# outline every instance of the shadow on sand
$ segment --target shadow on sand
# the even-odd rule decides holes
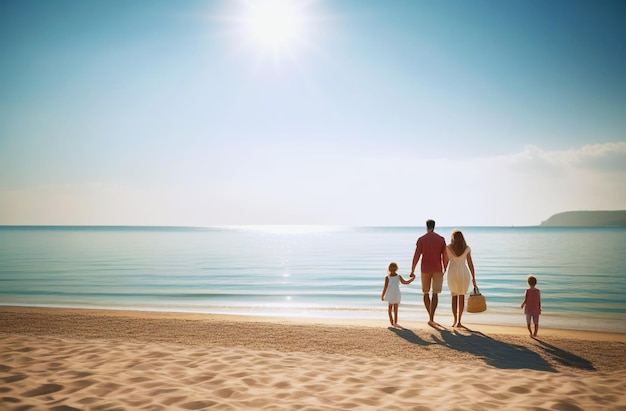
[[[438,329],[441,338],[433,334],[432,337],[437,343],[445,346],[451,349],[471,354],[481,358],[489,365],[503,369],[531,369],[540,371],[559,372],[537,353],[523,346],[502,342],[486,335],[480,332],[464,328],[465,332],[461,332],[457,330],[450,331],[446,329]]]
[[[504,342],[493,338],[479,331],[475,331],[465,327],[450,330],[436,323],[431,325],[440,335],[431,334],[431,340],[424,339],[410,330],[402,327],[388,327],[389,330],[410,343],[422,346],[428,346],[436,344],[458,351],[480,357],[489,365],[503,369],[530,369],[551,372],[560,372],[543,357],[551,359],[555,362],[565,366],[585,370],[595,371],[596,369],[591,362],[579,356],[550,344],[535,337],[533,338],[537,343],[537,349],[543,351],[544,357],[537,352],[524,346]]]
[[[395,333],[395,334],[411,343],[423,346],[427,346],[432,345],[436,343],[426,341],[417,335],[412,331],[408,329],[401,327],[391,327],[391,326],[387,328]]]
[[[550,344],[541,340],[536,337],[533,337],[543,351],[555,361],[565,366],[576,368],[584,370],[596,371],[596,369],[591,362],[581,357]]]
[[[504,369],[532,369],[542,371],[557,372],[557,370],[538,354],[525,347],[499,341],[482,333],[465,328],[463,332],[456,330],[451,331],[435,323],[432,327],[439,332],[439,336],[431,334],[432,341],[427,341],[408,329],[400,327],[387,327],[392,332],[411,343],[423,346],[438,344],[454,350],[474,355],[481,358],[489,365]],[[552,347],[552,351],[557,351],[557,347]],[[566,357],[564,351],[561,356]]]

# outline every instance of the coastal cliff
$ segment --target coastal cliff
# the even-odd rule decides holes
[[[541,223],[541,226],[583,227],[604,226],[626,226],[626,210],[613,210],[611,211],[569,211],[556,214]]]

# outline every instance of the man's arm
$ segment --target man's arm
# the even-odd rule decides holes
[[[421,248],[419,243],[418,241],[414,255],[412,265],[411,274],[409,274],[413,277],[415,276],[414,272],[418,262],[420,258],[422,253]]]

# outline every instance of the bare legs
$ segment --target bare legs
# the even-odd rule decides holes
[[[392,326],[396,326],[398,322],[398,308],[399,304],[389,304],[388,307],[388,313],[390,322]]]
[[[534,336],[536,337],[538,332],[539,324],[538,325],[539,320],[538,315],[536,317],[530,314],[526,314],[527,320],[527,326],[529,333],[531,337]],[[531,327],[531,318],[534,325],[534,333]]]
[[[432,296],[432,300],[428,293],[424,293],[424,305],[429,315],[429,324],[434,324],[434,317],[435,313],[438,303],[438,294],[433,292]]]
[[[529,321],[527,324],[527,326],[530,336],[537,336],[538,328],[539,327],[537,323],[534,324],[534,333],[531,329],[531,325]]]
[[[452,327],[456,327],[457,321],[457,312],[458,306],[457,308],[458,300],[458,296],[452,296],[451,308],[452,310],[453,316],[454,318]]]
[[[464,310],[464,305],[465,295],[460,295],[458,296],[452,296],[452,310],[454,318],[453,327],[462,327],[461,320],[462,314]]]
[[[465,302],[465,295],[460,295],[459,298],[459,305],[458,318],[457,327],[461,327],[462,326],[461,321],[461,317],[464,310]]]

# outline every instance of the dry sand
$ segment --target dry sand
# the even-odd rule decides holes
[[[224,316],[192,314],[9,307],[0,307],[0,410],[243,410],[516,410],[626,410],[626,335],[542,329],[538,339],[529,338],[524,327],[469,326],[472,330],[430,327],[423,323],[407,322],[402,329],[387,327],[386,320],[358,322]]]

